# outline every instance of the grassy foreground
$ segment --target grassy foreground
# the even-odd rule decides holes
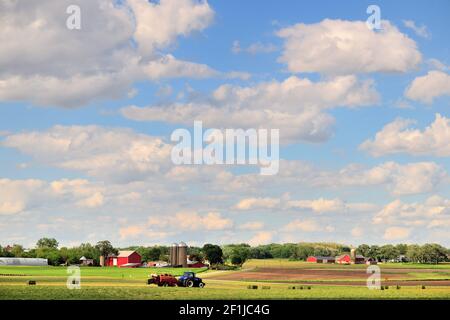
[[[136,286],[118,286],[112,285],[108,286],[103,283],[84,285],[78,290],[70,290],[61,285],[39,285],[35,286],[15,285],[0,285],[0,299],[92,299],[96,300],[109,299],[152,299],[156,300],[173,299],[192,299],[196,300],[209,299],[330,299],[450,299],[450,291],[446,288],[432,287],[425,289],[418,287],[404,287],[399,290],[392,287],[388,290],[372,290],[362,287],[312,286],[309,290],[304,287],[302,291],[298,288],[294,290],[285,285],[270,285],[270,289],[262,289],[261,285],[255,290],[247,289],[247,284],[241,283],[228,283],[209,281],[204,289],[194,288],[181,288],[177,287],[171,288],[150,287],[142,285]]]
[[[319,285],[321,279],[317,279],[317,284],[307,286],[287,283],[283,283],[282,279],[275,282],[264,281],[239,281],[214,279],[215,275],[222,273],[226,274],[265,267],[290,268],[360,268],[365,266],[344,266],[309,264],[284,260],[271,260],[257,261],[253,260],[246,263],[241,271],[208,271],[204,269],[195,270],[204,280],[207,286],[203,289],[195,288],[163,288],[155,286],[147,286],[146,281],[150,273],[170,273],[178,276],[188,269],[154,268],[138,268],[134,269],[120,268],[105,268],[81,267],[81,289],[75,289],[71,290],[66,287],[67,273],[66,267],[0,267],[0,299],[91,299],[95,300],[108,299],[153,299],[157,300],[172,299],[193,299],[197,300],[208,299],[358,299],[450,299],[450,287],[427,286],[424,290],[421,286],[403,286],[398,290],[394,285],[385,290],[370,290],[363,286],[353,286]],[[414,271],[423,269],[421,265],[409,265],[391,264],[389,268],[402,268]],[[416,275],[428,278],[439,276],[428,272]],[[37,280],[37,286],[28,286],[28,280]],[[437,269],[446,269],[450,271],[450,265],[439,265]],[[257,285],[259,289],[248,289],[248,285]],[[427,268],[433,270],[433,265]]]

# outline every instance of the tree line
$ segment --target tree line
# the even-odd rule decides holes
[[[351,252],[351,246],[334,243],[293,243],[260,245],[252,247],[247,244],[230,244],[220,246],[206,243],[203,247],[189,246],[187,252],[191,260],[202,262],[206,261],[213,265],[218,266],[226,264],[241,265],[248,259],[287,259],[304,261],[310,256],[336,256]],[[47,258],[50,265],[73,264],[78,264],[82,256],[94,260],[94,265],[99,265],[101,256],[106,257],[111,254],[117,254],[119,250],[136,250],[141,256],[143,261],[168,261],[170,246],[134,246],[122,248],[115,248],[109,240],[100,241],[93,245],[89,243],[84,243],[74,247],[59,247],[58,240],[51,238],[42,238],[37,241],[35,248],[26,251],[22,245],[16,244],[8,248],[0,246],[0,256],[7,257]],[[425,263],[437,263],[449,261],[450,250],[438,244],[429,244],[419,245],[415,244],[379,245],[360,244],[356,249],[357,254],[379,261],[391,261]]]
[[[352,248],[350,246],[334,243],[288,243],[286,244],[269,244],[252,247],[247,244],[235,244],[223,246],[225,259],[229,260],[233,263],[245,262],[246,259],[261,259],[282,258],[294,260],[305,261],[310,256],[329,256],[333,257],[344,254],[350,253]],[[388,244],[380,246],[374,245],[361,244],[356,248],[356,254],[360,254],[366,258],[371,258],[379,262],[384,262],[388,261],[399,262],[431,263],[450,262],[450,249],[444,247],[438,244],[426,244],[422,245],[412,244],[398,244],[396,245]]]
[[[111,254],[118,254],[118,250],[136,250],[141,256],[143,262],[148,261],[169,261],[169,246],[153,246],[147,247],[139,246],[135,246],[120,248],[113,247],[110,241],[106,240],[97,242],[95,245],[88,243],[84,243],[70,248],[66,247],[59,247],[58,241],[53,238],[42,238],[37,241],[35,248],[27,250],[20,244],[4,247],[0,246],[0,257],[33,258],[41,258],[48,259],[49,265],[62,265],[79,264],[82,256],[88,259],[93,259],[95,265],[100,265],[100,256],[106,257]],[[206,260],[212,264],[223,264],[223,253],[220,246],[211,244],[206,244],[202,247],[188,247],[187,252],[191,260],[202,262]]]
[[[390,261],[392,260],[400,262],[431,263],[436,263],[450,261],[449,256],[450,250],[438,244],[423,244],[425,245],[409,244],[387,245],[381,246],[373,245],[371,246],[364,244],[357,247],[357,252],[363,256],[370,257],[379,261]]]
[[[106,256],[110,254],[117,254],[118,249],[114,248],[108,240],[100,241],[95,245],[88,243],[83,243],[78,246],[69,248],[67,247],[59,247],[59,244],[57,240],[53,238],[42,238],[37,241],[35,248],[25,250],[23,246],[19,244],[15,244],[10,247],[4,247],[0,246],[0,256],[3,257],[30,258],[41,258],[48,259],[49,265],[72,264],[79,264],[82,256],[94,260],[94,264],[98,266],[101,255]]]

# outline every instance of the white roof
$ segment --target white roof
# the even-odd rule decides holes
[[[141,264],[139,263],[126,263],[128,264],[124,264],[119,267],[127,267],[138,266]]]
[[[4,257],[0,257],[0,265],[5,265],[12,266],[16,265],[33,266],[46,266],[48,265],[48,261],[47,259],[37,258],[18,258]]]
[[[84,256],[83,255],[80,259],[80,261],[84,261],[88,259]]]

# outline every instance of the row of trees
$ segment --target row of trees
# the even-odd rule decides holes
[[[106,256],[113,253],[118,253],[117,249],[113,247],[109,241],[99,241],[96,245],[92,245],[89,243],[83,243],[78,246],[69,248],[65,247],[59,247],[59,244],[57,240],[52,238],[42,238],[37,241],[35,248],[26,251],[22,245],[16,244],[9,248],[0,246],[0,256],[5,257],[41,258],[48,259],[48,263],[51,265],[70,264],[76,264],[80,262],[80,258],[84,256],[89,259],[94,259],[94,264],[99,264],[99,258],[101,255]]]
[[[385,261],[396,260],[423,263],[436,263],[448,261],[448,255],[450,254],[450,250],[438,244],[425,244],[421,246],[416,244],[409,245],[405,244],[379,246],[375,245],[370,246],[362,243],[357,249],[358,253],[366,257],[370,257],[379,261]]]
[[[280,259],[305,260],[310,256],[336,256],[351,252],[351,247],[335,243],[288,243],[286,244],[271,244],[251,247],[247,244],[233,244],[223,246],[224,259],[238,265],[242,264],[248,259],[268,259],[275,258]],[[380,261],[398,261],[424,263],[436,263],[449,261],[450,250],[438,244],[425,244],[421,246],[416,244],[409,245],[403,244],[393,245],[389,244],[381,246],[362,244],[356,248],[356,253],[362,255],[367,258],[371,258]]]
[[[0,256],[3,257],[43,258],[48,259],[49,265],[74,264],[78,264],[82,256],[94,260],[94,265],[99,265],[100,261],[100,256],[106,257],[110,254],[117,254],[120,249],[113,247],[109,240],[100,241],[93,245],[89,243],[83,243],[78,246],[72,247],[59,247],[58,240],[51,238],[42,238],[37,241],[35,248],[26,251],[22,245],[15,244],[10,247],[4,247],[0,246]],[[207,244],[202,247],[188,247],[188,254],[192,260],[199,261],[207,260],[213,264],[219,264],[223,263],[223,253],[221,247],[213,244]],[[136,250],[141,256],[143,261],[154,261],[159,260],[168,261],[169,257],[169,246],[136,247],[121,248],[127,250]]]
[[[238,261],[243,258],[261,259],[282,258],[296,260],[306,260],[308,256],[316,255],[319,256],[335,256],[344,253],[348,253],[352,249],[348,246],[334,243],[287,243],[285,244],[270,244],[251,247],[247,244],[235,244],[223,246],[225,259],[230,260]]]
[[[352,250],[349,246],[333,243],[303,243],[291,244],[274,244],[262,245],[255,247],[251,247],[247,244],[235,244],[223,246],[224,259],[234,264],[241,264],[250,258],[257,259],[286,258],[294,260],[305,260],[310,256],[335,256],[348,253]],[[403,244],[393,245],[389,244],[384,246],[362,244],[357,247],[356,252],[367,258],[371,258],[380,261],[398,261],[422,263],[436,263],[450,261],[449,256],[450,250],[438,244],[426,244],[422,245],[412,244],[413,245]]]
[[[285,244],[270,244],[253,247],[247,244],[233,244],[220,246],[206,243],[203,247],[188,247],[188,254],[192,260],[204,262],[206,260],[210,263],[216,265],[228,262],[234,265],[241,265],[248,259],[259,259],[286,258],[294,260],[306,260],[308,256],[335,256],[352,251],[349,246],[333,243],[289,243]],[[50,238],[41,238],[36,244],[35,248],[25,251],[22,245],[15,244],[7,249],[0,246],[0,256],[13,257],[47,258],[50,265],[71,264],[77,264],[82,256],[94,260],[94,264],[98,265],[101,255],[117,254],[119,248],[114,248],[108,240],[100,241],[94,245],[87,242],[72,248],[63,247],[59,248],[57,240]],[[382,246],[362,244],[357,247],[357,253],[380,261],[400,260],[421,263],[436,263],[448,261],[450,250],[438,244],[411,245],[403,244]],[[142,257],[142,261],[155,261],[159,260],[168,261],[170,246],[154,246],[148,247],[136,246],[121,249],[136,250]]]

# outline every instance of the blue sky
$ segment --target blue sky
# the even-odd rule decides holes
[[[0,244],[21,243],[31,247],[40,236],[53,236],[65,245],[109,239],[116,245],[169,243],[182,240],[190,244],[248,242],[254,245],[273,242],[332,241],[349,243],[438,242],[449,246],[450,208],[450,118],[450,63],[448,1],[377,1],[219,1],[169,0],[149,3],[145,0],[52,1],[30,4],[19,1],[0,5],[0,39],[4,44],[0,50]],[[175,166],[170,162],[171,132],[178,128],[190,128],[195,120],[201,120],[207,128],[278,128],[281,136],[280,171],[276,176],[264,177],[247,168],[223,166]],[[380,7],[383,30],[373,31],[365,26],[367,7],[373,3]],[[67,30],[65,7],[76,3],[81,9],[81,30]]]

